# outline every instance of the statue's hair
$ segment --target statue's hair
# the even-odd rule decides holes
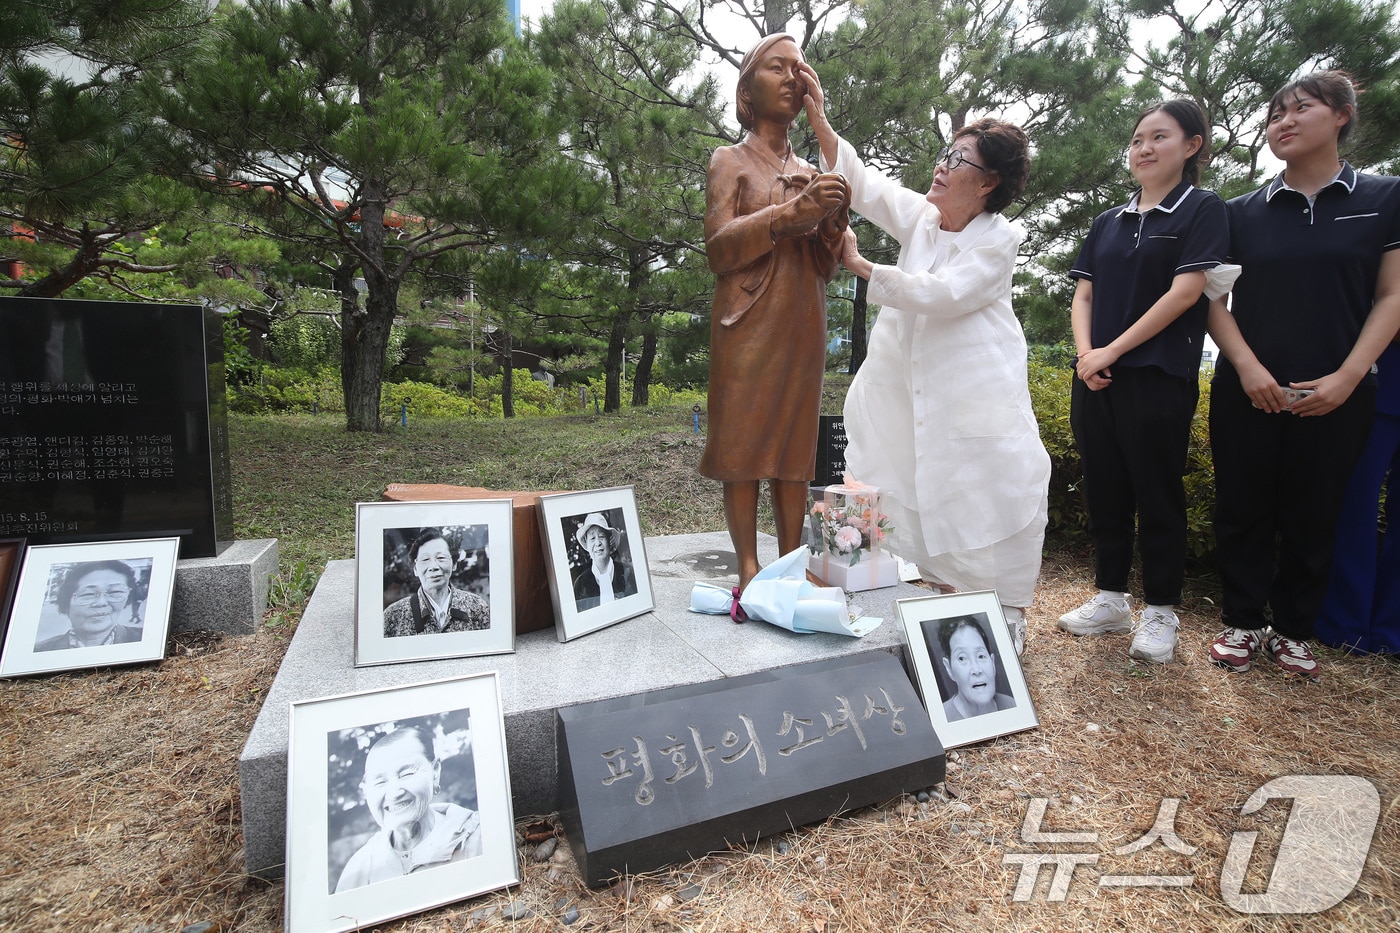
[[[762,38],[749,50],[741,61],[739,77],[736,85],[735,102],[736,119],[744,130],[752,129],[754,122],[751,105],[745,100],[746,92],[751,82],[759,60],[764,52],[779,41],[786,39],[797,43],[795,37],[787,33],[774,33]]]

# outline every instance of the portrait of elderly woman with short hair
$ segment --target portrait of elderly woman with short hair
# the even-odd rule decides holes
[[[475,810],[435,799],[443,790],[443,764],[437,754],[432,733],[418,726],[405,726],[387,732],[374,741],[365,755],[363,777],[359,785],[361,798],[379,829],[359,847],[340,873],[334,894],[402,876],[430,867],[465,860],[482,854],[479,814]]]
[[[66,567],[56,593],[57,607],[70,624],[66,632],[36,641],[33,651],[40,652],[140,642],[143,636],[142,619],[135,609],[141,603],[142,593],[136,571],[127,563],[116,559],[71,564]]]
[[[634,572],[627,551],[623,545],[623,529],[614,526],[603,512],[592,512],[584,515],[574,532],[574,538],[582,549],[582,556],[574,561],[577,569],[573,579],[573,587],[577,608],[580,612],[636,594],[638,590]],[[621,510],[608,510],[614,516],[611,521],[620,527]],[[565,520],[569,522],[578,520],[578,515]]]
[[[453,585],[453,576],[458,563],[457,556],[445,530],[440,528],[424,528],[416,535],[408,549],[408,559],[418,586],[412,592],[387,606],[384,611],[384,637],[484,630],[490,628],[490,608],[488,602],[479,595]]]
[[[937,671],[944,715],[949,723],[1015,707],[1015,702],[1000,666],[995,643],[988,634],[986,615],[978,614],[957,616],[922,623],[926,639],[931,648]]]

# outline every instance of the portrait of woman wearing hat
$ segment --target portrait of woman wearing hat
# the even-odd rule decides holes
[[[581,550],[573,552],[573,587],[577,608],[580,612],[636,594],[638,590],[630,559],[630,552],[625,543],[620,508],[565,518],[566,525],[578,522],[573,537]]]

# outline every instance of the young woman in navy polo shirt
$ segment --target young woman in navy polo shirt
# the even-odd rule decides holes
[[[1198,105],[1180,98],[1149,107],[1137,122],[1128,150],[1129,168],[1141,187],[1126,204],[1103,213],[1095,221],[1070,274],[1079,280],[1072,304],[1072,324],[1078,355],[1072,393],[1071,423],[1084,468],[1090,532],[1095,546],[1095,581],[1100,593],[1059,620],[1058,627],[1079,636],[1134,630],[1129,656],[1162,664],[1172,659],[1178,641],[1176,612],[1184,580],[1187,537],[1186,503],[1183,482],[1190,428],[1198,397],[1198,376],[1209,301],[1204,295],[1208,272],[1224,262],[1228,241],[1224,203],[1213,193],[1195,187],[1209,128]],[[1141,553],[1145,606],[1134,622],[1127,591],[1135,536]]]
[[[1400,179],[1360,174],[1338,156],[1357,120],[1356,91],[1345,73],[1324,70],[1288,84],[1270,100],[1266,132],[1270,149],[1286,164],[1283,172],[1259,189],[1229,202],[1230,260],[1243,268],[1227,309],[1222,301],[1212,302],[1208,326],[1224,357],[1211,386],[1211,439],[1216,479],[1216,539],[1223,589],[1224,630],[1210,648],[1211,661],[1234,672],[1248,671],[1258,650],[1288,672],[1316,680],[1320,669],[1308,645],[1326,589],[1341,498],[1368,435],[1376,403],[1374,364],[1400,326]]]

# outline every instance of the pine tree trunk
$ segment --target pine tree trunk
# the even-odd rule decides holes
[[[635,369],[631,405],[637,407],[649,405],[649,385],[657,348],[657,327],[649,326],[644,330],[642,350]]]
[[[610,331],[605,362],[605,389],[604,412],[613,413],[620,411],[621,388],[620,384],[621,370],[624,362],[625,342],[629,313],[622,309],[618,309]]]
[[[382,186],[370,179],[362,187],[360,245],[364,259],[362,267],[366,285],[366,294],[363,314],[356,315],[354,332],[347,326],[342,333],[342,380],[345,398],[348,431],[380,431],[380,398],[385,358],[393,321],[396,314],[400,278],[386,270],[384,249],[386,237],[384,224],[386,200],[382,193]]]
[[[397,302],[397,282],[389,293],[367,294],[364,311],[356,314],[342,329],[342,385],[345,396],[347,431],[380,431],[380,401],[384,362]]]
[[[511,333],[503,327],[499,332],[503,346],[501,351],[503,363],[502,384],[502,409],[504,418],[511,418],[515,417],[513,397],[513,339]]]

